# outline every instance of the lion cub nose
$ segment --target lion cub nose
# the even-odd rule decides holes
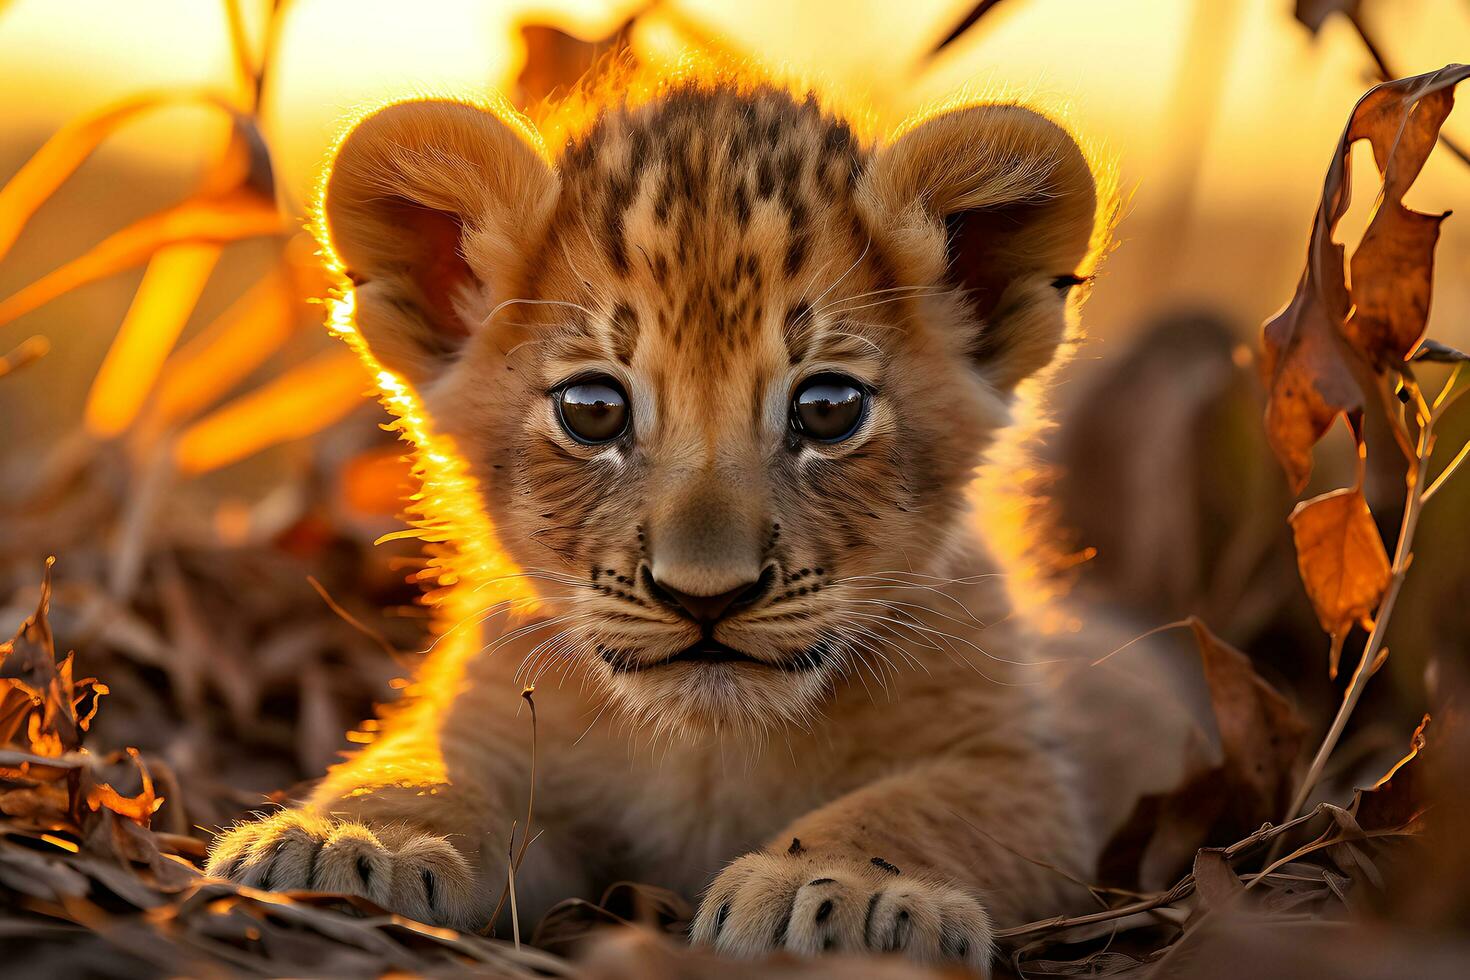
[[[651,595],[665,606],[686,616],[702,626],[710,626],[732,613],[755,604],[766,594],[774,578],[774,568],[768,566],[756,580],[744,582],[732,589],[717,594],[701,595],[683,591],[659,580],[645,567],[643,571],[644,584]]]

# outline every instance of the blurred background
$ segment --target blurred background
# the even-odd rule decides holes
[[[43,557],[58,555],[54,620],[61,645],[84,650],[77,666],[113,689],[98,720],[106,745],[139,745],[164,784],[164,827],[214,826],[320,770],[368,732],[350,730],[401,686],[428,625],[418,598],[427,573],[416,541],[395,536],[408,471],[356,359],[322,328],[322,282],[300,227],[326,152],[345,121],[365,105],[419,94],[473,96],[495,88],[523,107],[555,94],[608,51],[659,65],[692,52],[785,65],[868,105],[881,125],[958,94],[1021,98],[1056,112],[1119,170],[1124,203],[1116,241],[1084,313],[1086,331],[1052,396],[1056,424],[1038,436],[1034,462],[1013,477],[1046,490],[1041,539],[1063,557],[1055,581],[1079,599],[1125,610],[1141,630],[1196,613],[1299,701],[1321,731],[1346,679],[1327,680],[1327,645],[1301,589],[1285,520],[1293,501],[1261,432],[1262,393],[1254,362],[1259,324],[1293,294],[1325,170],[1353,103],[1377,79],[1432,70],[1467,54],[1470,6],[1462,0],[1109,0],[804,0],[540,0],[237,0],[0,0],[0,182],[13,181],[0,216],[0,354],[15,349],[0,382],[0,632],[7,634],[34,605]],[[1470,481],[1459,480],[1425,511],[1412,572],[1387,642],[1394,653],[1333,762],[1344,780],[1396,756],[1423,707],[1427,652],[1470,647],[1470,581],[1463,572],[1470,531]],[[1429,336],[1470,348],[1470,217],[1444,223]],[[1465,207],[1470,167],[1441,145],[1406,201],[1424,212]],[[1369,499],[1390,543],[1402,508],[1403,457],[1370,430]],[[1312,491],[1349,483],[1353,460],[1346,437],[1323,442]],[[1339,235],[1352,243],[1371,214],[1373,193],[1360,191]],[[1470,433],[1463,414],[1444,425],[1444,442],[1459,445]],[[1360,188],[1378,186],[1370,157],[1354,154]],[[1456,115],[1444,133],[1470,146],[1470,121]],[[45,166],[22,167],[47,143]]]

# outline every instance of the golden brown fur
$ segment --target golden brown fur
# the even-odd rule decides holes
[[[931,117],[879,146],[809,99],[765,85],[686,80],[602,109],[549,152],[505,116],[454,103],[404,103],[367,118],[341,147],[325,198],[326,233],[355,285],[356,326],[375,359],[416,388],[435,430],[457,447],[504,549],[537,593],[496,603],[505,582],[461,568],[457,622],[376,744],[331,773],[302,808],[232,830],[215,846],[210,869],[261,886],[347,889],[430,921],[483,925],[504,882],[507,839],[530,785],[529,728],[516,714],[521,682],[538,682],[537,840],[516,880],[523,922],[552,902],[628,877],[704,896],[692,935],[727,951],[894,949],[922,959],[989,963],[992,924],[1060,910],[1078,897],[1064,878],[1019,854],[1085,875],[1103,828],[1088,825],[1080,779],[1059,742],[1035,639],[1010,616],[994,564],[973,532],[965,491],[1021,380],[1046,366],[1067,330],[1071,287],[1087,275],[1099,208],[1087,160],[1062,128],[1024,107],[975,104]],[[791,391],[804,376],[838,369],[872,389],[867,416],[851,439],[831,445],[801,439],[787,426]],[[626,439],[583,446],[561,430],[548,392],[594,368],[626,388],[634,418]],[[703,635],[651,583],[703,596],[763,581],[756,603],[718,622],[710,635],[755,662],[664,663]],[[466,547],[469,526],[440,515]]]

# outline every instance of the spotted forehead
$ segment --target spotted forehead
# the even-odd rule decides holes
[[[700,90],[691,86],[635,108],[608,109],[588,131],[567,143],[560,161],[563,190],[544,256],[549,267],[563,267],[562,286],[578,291],[589,321],[580,344],[625,363],[652,357],[666,368],[721,377],[750,357],[756,347],[795,363],[808,355],[816,338],[820,302],[881,286],[884,273],[854,199],[854,186],[869,154],[845,121],[824,113],[812,98],[801,102],[777,90]]]

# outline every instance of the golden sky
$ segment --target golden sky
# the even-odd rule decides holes
[[[869,103],[880,117],[893,119],[962,91],[1010,93],[1060,110],[1085,137],[1119,159],[1134,216],[1213,212],[1224,223],[1252,221],[1275,239],[1298,227],[1289,249],[1299,255],[1325,166],[1352,103],[1368,84],[1369,63],[1349,25],[1333,20],[1316,40],[1290,18],[1291,0],[1007,0],[929,70],[916,70],[922,52],[962,14],[970,0],[664,0],[667,16],[645,18],[633,44],[645,54],[670,54],[685,42],[689,25],[770,63],[810,73]],[[345,119],[365,104],[416,94],[477,93],[514,79],[521,55],[513,25],[528,20],[550,21],[595,38],[642,4],[634,0],[292,0],[283,30],[266,121],[283,185],[298,202],[308,194],[327,147]],[[207,0],[12,0],[0,9],[0,157],[16,164],[63,120],[141,91],[198,86],[239,97],[222,4]],[[1272,273],[1260,298],[1242,298],[1250,267],[1236,281],[1218,283],[1210,262],[1219,229],[1202,225],[1127,251],[1114,268],[1134,290],[1147,283],[1154,255],[1187,257],[1179,286],[1228,303],[1249,316],[1263,315],[1281,300],[1295,273],[1268,247]],[[1470,35],[1470,5],[1460,0],[1399,0],[1365,6],[1383,45],[1404,73],[1428,70],[1465,55]],[[129,128],[107,149],[161,166],[195,166],[223,134],[218,121],[197,110],[176,109]],[[1409,201],[1425,208],[1466,208],[1464,170],[1444,153],[1436,154]],[[1440,262],[1463,271],[1470,256],[1470,222],[1451,222],[1446,225]],[[1441,276],[1440,306],[1470,307],[1469,276]],[[1365,220],[1372,196],[1362,195],[1344,228],[1349,234]],[[1470,144],[1470,124],[1463,108],[1446,129]],[[264,3],[241,0],[246,10],[262,10]]]

